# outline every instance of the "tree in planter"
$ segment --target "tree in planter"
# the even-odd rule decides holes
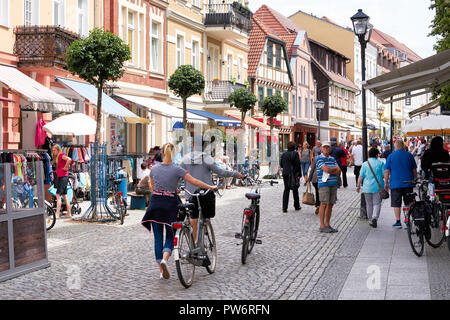
[[[102,119],[101,115],[102,109],[102,94],[106,81],[116,81],[122,77],[124,72],[124,62],[131,59],[130,47],[118,37],[112,33],[99,28],[95,28],[90,32],[88,37],[77,40],[72,43],[67,50],[65,58],[69,71],[77,75],[82,79],[93,85],[97,88],[97,123],[95,137],[95,143],[98,147],[100,140],[100,129],[102,125]],[[96,179],[97,171],[97,160],[94,163],[94,179]],[[96,184],[93,184],[93,194],[96,195]],[[93,214],[93,218],[96,218],[96,207]]]
[[[232,92],[228,98],[228,100],[230,103],[231,107],[235,107],[240,110],[241,114],[241,128],[244,128],[244,120],[247,112],[253,109],[257,101],[256,97],[253,93],[243,87]]]
[[[270,121],[270,133],[271,145],[273,145],[273,119],[277,117],[277,115],[285,111],[288,111],[288,105],[286,101],[282,98],[280,94],[275,95],[264,98],[261,108],[265,116],[269,117]],[[272,150],[270,150],[270,160],[273,157]],[[271,165],[271,160],[270,163]]]
[[[431,31],[428,36],[438,36],[437,42],[434,46],[434,49],[439,53],[444,51],[450,48],[450,22],[449,24],[450,16],[450,4],[448,0],[432,0],[429,9],[434,9],[436,13],[431,25]],[[439,98],[439,103],[442,110],[450,111],[450,84],[442,88],[434,90],[432,96],[433,99]]]
[[[170,76],[168,84],[169,88],[173,91],[174,94],[182,99],[183,107],[183,125],[184,129],[187,129],[187,99],[193,95],[199,94],[200,95],[205,86],[205,82],[203,74],[192,66],[190,65],[183,65],[178,67],[174,73]]]

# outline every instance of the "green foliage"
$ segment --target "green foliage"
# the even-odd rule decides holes
[[[230,103],[231,107],[235,107],[241,111],[244,114],[249,111],[252,110],[255,105],[257,101],[256,97],[253,93],[248,90],[244,88],[239,88],[231,93],[228,99]]]
[[[169,80],[168,85],[175,95],[182,98],[182,99],[186,99],[193,95],[201,94],[205,86],[205,82],[203,74],[192,66],[190,65],[183,65],[178,67],[174,73],[170,76]]]
[[[437,42],[434,46],[434,49],[439,53],[446,50],[450,48],[450,2],[447,0],[431,0],[431,4],[429,8],[436,11],[436,13],[431,25],[431,31],[428,36],[437,36]],[[440,97],[439,102],[441,106],[442,110],[450,111],[450,86],[447,86],[441,89],[434,90],[432,97],[434,99]]]
[[[81,78],[97,87],[103,86],[104,82],[110,80],[115,81],[121,78],[124,72],[124,62],[131,59],[130,48],[117,36],[110,32],[99,28],[96,28],[90,31],[89,36],[73,42],[66,51],[66,61],[69,71],[77,75]]]
[[[277,95],[265,97],[264,99],[261,108],[264,114],[264,115],[269,117],[274,118],[279,114],[283,112],[288,110],[288,105],[286,101],[282,98],[280,94],[275,94]]]

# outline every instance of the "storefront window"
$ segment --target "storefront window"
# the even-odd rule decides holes
[[[125,123],[118,120],[111,120],[111,152],[112,154],[117,153],[122,153],[126,152],[126,143],[127,139],[126,134],[126,125]]]

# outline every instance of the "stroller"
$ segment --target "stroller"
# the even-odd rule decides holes
[[[71,215],[79,215],[81,212],[81,208],[78,201],[77,197],[78,189],[76,176],[72,173],[69,173],[69,183],[67,187],[67,196],[71,204]],[[50,205],[55,211],[57,206],[56,197],[56,189],[53,184],[47,191],[53,196],[52,201]],[[67,212],[67,209],[64,198],[62,198],[61,212]]]

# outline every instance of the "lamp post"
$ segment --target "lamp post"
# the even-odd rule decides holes
[[[367,161],[368,157],[367,134],[366,111],[366,94],[364,86],[366,69],[365,66],[365,51],[367,44],[370,40],[372,30],[372,26],[369,22],[370,17],[363,13],[362,9],[358,9],[357,13],[351,17],[355,35],[357,36],[361,47],[361,54],[362,76],[362,109],[363,125],[362,129],[363,147],[363,161]]]
[[[321,111],[324,107],[325,102],[318,100],[317,100],[313,102],[315,108],[318,112],[318,139],[320,142],[320,125]]]
[[[380,139],[382,139],[381,124],[381,118],[383,114],[384,110],[384,108],[380,106],[377,108],[377,112],[379,117],[379,121],[380,135]]]

